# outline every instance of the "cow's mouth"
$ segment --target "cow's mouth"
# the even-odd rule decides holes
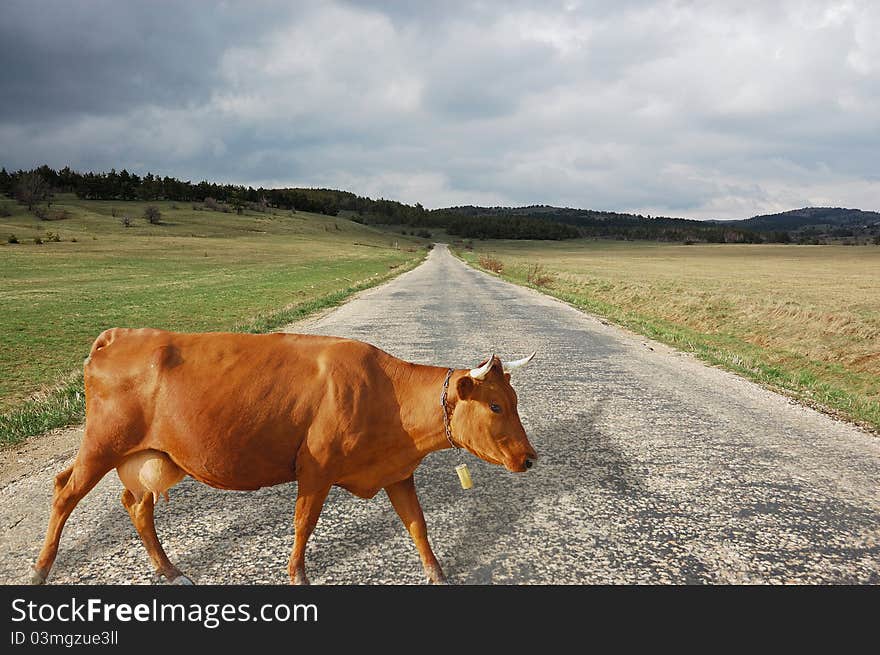
[[[522,473],[527,471],[533,467],[537,458],[537,454],[533,451],[520,456],[513,456],[505,452],[500,453],[502,458],[492,456],[477,450],[466,444],[465,448],[470,452],[482,460],[495,465],[502,466],[511,472],[518,473]]]
[[[501,449],[505,461],[504,465],[509,471],[517,473],[522,473],[527,471],[533,467],[538,457],[533,448],[529,445],[523,453],[518,443],[513,454],[506,449],[503,443]]]
[[[502,466],[511,472],[518,473],[522,473],[528,471],[534,464],[536,457],[527,456],[520,458],[505,456],[504,461],[478,453],[478,457],[493,464]]]
[[[489,463],[509,468],[508,464],[495,457],[490,456],[475,449],[465,444],[465,448],[473,454],[479,458]]]

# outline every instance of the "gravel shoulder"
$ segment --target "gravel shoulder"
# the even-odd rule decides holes
[[[415,475],[434,548],[451,582],[484,584],[701,583],[880,583],[880,439],[669,348],[605,324],[558,301],[467,267],[438,245],[423,265],[325,314],[288,327],[289,331],[331,334],[367,340],[406,360],[442,365],[469,367],[493,351],[510,358],[538,349],[538,358],[515,378],[523,422],[542,459],[534,471],[518,476],[458,452],[446,451],[429,456]],[[188,479],[172,490],[170,503],[157,509],[158,532],[173,561],[200,583],[284,583],[292,535],[294,484],[249,492],[218,492]],[[422,575],[415,550],[384,495],[366,502],[334,489],[309,546],[307,564],[313,583],[420,583]],[[0,454],[0,583],[21,582],[38,550],[47,518],[53,475],[71,459],[82,433],[78,428],[57,432]],[[119,500],[121,485],[111,473],[83,501],[68,522],[51,583],[150,583],[150,564]],[[452,467],[463,459],[470,465],[476,487],[462,492]]]

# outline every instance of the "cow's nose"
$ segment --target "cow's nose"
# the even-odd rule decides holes
[[[531,469],[534,465],[536,460],[528,456],[525,460],[524,465],[526,469]]]

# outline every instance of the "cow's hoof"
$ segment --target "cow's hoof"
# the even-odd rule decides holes
[[[297,571],[291,579],[291,584],[298,586],[309,586],[310,582],[304,571]]]
[[[430,584],[439,585],[448,585],[446,577],[442,571],[438,568],[426,571],[427,580]]]
[[[182,574],[174,578],[170,583],[171,585],[175,585],[194,586],[195,583],[187,576]]]
[[[41,585],[45,583],[47,576],[37,570],[32,568],[29,578],[29,583],[33,585]]]

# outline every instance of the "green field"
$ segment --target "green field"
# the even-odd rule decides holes
[[[269,330],[322,307],[336,304],[352,293],[389,278],[417,264],[424,257],[423,240],[389,234],[340,218],[291,211],[228,213],[193,208],[190,203],[81,201],[72,196],[59,196],[49,211],[67,210],[67,219],[42,221],[11,201],[0,201],[13,215],[0,218],[0,272],[3,282],[0,292],[0,442],[10,442],[78,418],[81,407],[79,371],[93,339],[104,329],[113,326],[154,327],[181,330]],[[162,213],[162,225],[151,225],[141,217],[146,204],[158,205]],[[122,215],[133,217],[132,227],[122,226]],[[61,242],[50,241],[46,232],[58,233]],[[8,244],[8,236],[14,234],[19,244]]]
[[[630,329],[676,347],[818,407],[880,431],[880,249],[876,246],[715,245],[674,245],[645,242],[588,241],[548,242],[498,242],[476,243],[474,252],[463,252],[465,259],[478,266],[481,258],[492,256],[502,264],[502,276],[518,283],[530,285]],[[546,279],[540,286],[528,282],[529,271],[535,279],[535,264]]]

